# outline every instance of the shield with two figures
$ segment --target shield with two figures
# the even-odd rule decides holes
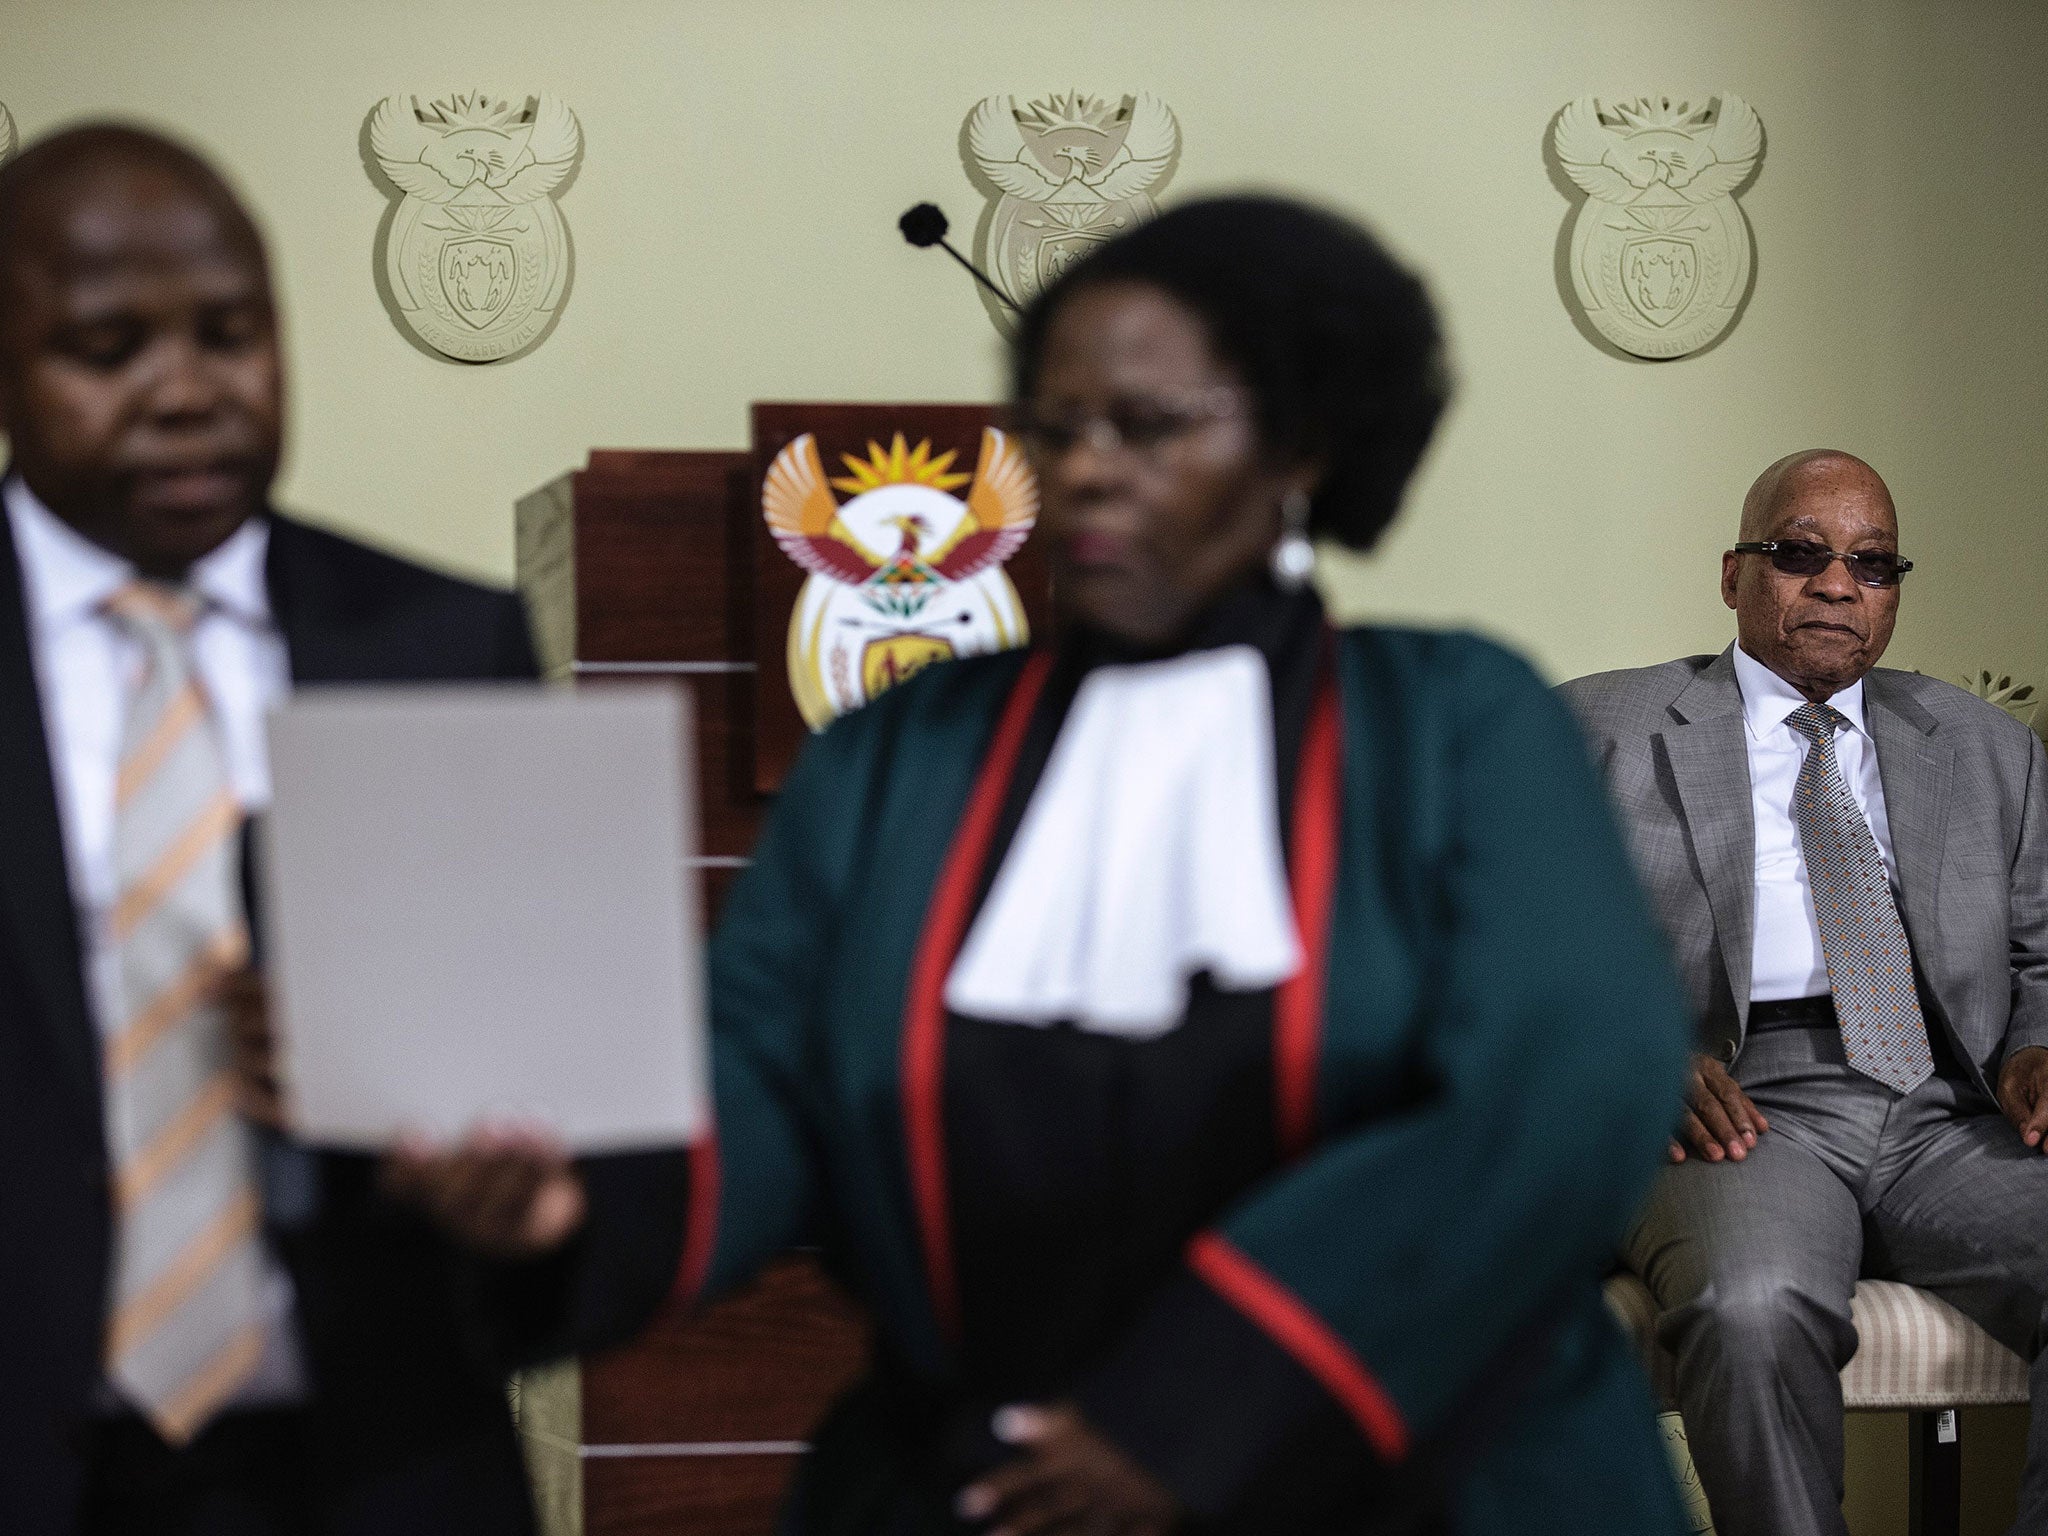
[[[991,426],[982,430],[978,462],[971,473],[955,469],[956,451],[933,453],[928,439],[911,446],[899,432],[886,447],[870,441],[866,456],[842,454],[843,476],[828,476],[815,436],[807,432],[786,443],[768,468],[762,491],[764,520],[781,551],[808,574],[790,616],[786,646],[791,691],[805,722],[815,731],[936,661],[1019,646],[1029,638],[1025,611],[1003,567],[1028,536],[1039,504],[1035,481],[1014,439]]]
[[[517,267],[515,248],[508,242],[479,237],[449,242],[441,247],[441,287],[456,315],[478,330],[488,327],[503,312],[512,295]]]
[[[1691,241],[1660,237],[1625,242],[1620,260],[1629,301],[1646,322],[1661,328],[1686,311],[1698,287],[1699,253]]]

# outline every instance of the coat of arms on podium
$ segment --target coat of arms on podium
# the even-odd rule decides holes
[[[1628,354],[1656,360],[1680,357],[1709,345],[1734,322],[1747,295],[1752,263],[1751,233],[1734,197],[1763,154],[1762,126],[1753,108],[1730,92],[1698,107],[1659,96],[1606,105],[1586,96],[1561,109],[1552,132],[1552,147],[1562,170],[1587,194],[1572,227],[1570,271],[1578,308],[1600,336]]]
[[[761,490],[765,521],[779,548],[808,574],[790,616],[786,650],[791,692],[806,723],[815,731],[935,661],[1022,645],[1029,639],[1025,610],[1002,565],[1020,548],[1035,522],[1038,500],[1035,482],[1016,443],[996,427],[984,427],[974,470],[956,469],[957,449],[934,453],[930,441],[895,433],[887,445],[870,440],[866,454],[841,453],[842,475],[828,475],[815,435],[805,432],[782,447],[769,467]]]
[[[403,195],[386,234],[385,265],[392,298],[406,326],[433,351],[462,362],[492,362],[520,353],[540,340],[561,304],[570,275],[567,231],[552,196],[575,166],[581,151],[580,128],[571,110],[547,93],[523,102],[495,101],[479,93],[441,98],[426,106],[407,96],[389,96],[374,109],[368,126],[370,148],[384,174]]]
[[[1112,101],[1075,92],[1034,100],[1020,109],[1012,96],[990,96],[976,106],[965,123],[968,146],[978,173],[1000,195],[983,229],[982,255],[1001,287],[1023,307],[1072,263],[1094,247],[1156,214],[1153,193],[1162,189],[1178,162],[1181,132],[1173,111],[1148,92]]]

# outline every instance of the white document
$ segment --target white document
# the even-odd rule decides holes
[[[549,1127],[579,1153],[672,1145],[693,1139],[707,1119],[703,980],[694,855],[697,811],[687,697],[662,685],[564,692],[517,684],[327,688],[295,694],[268,725],[275,801],[260,831],[266,962],[292,1128],[313,1144],[381,1149],[404,1129],[453,1138],[484,1118],[517,1118]]]

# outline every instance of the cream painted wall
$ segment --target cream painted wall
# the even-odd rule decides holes
[[[0,92],[27,134],[87,113],[130,113],[184,132],[230,166],[269,227],[286,297],[295,385],[285,503],[460,569],[508,578],[513,498],[580,460],[590,446],[738,446],[754,398],[987,398],[999,388],[999,347],[964,274],[900,242],[894,215],[929,196],[970,229],[979,207],[956,154],[962,115],[985,92],[1152,88],[1180,112],[1186,151],[1173,193],[1277,184],[1364,215],[1430,276],[1454,332],[1462,395],[1399,529],[1377,560],[1332,560],[1328,580],[1343,610],[1477,623],[1521,642],[1556,676],[1720,646],[1731,630],[1713,583],[1742,489],[1760,465],[1791,448],[1829,442],[1866,454],[1894,484],[1916,573],[1891,659],[1947,674],[1986,664],[2048,681],[2042,490],[2048,483],[2048,177],[2048,8],[2025,0],[1770,0],[1766,3],[1143,0],[993,5],[982,0],[608,0],[592,4],[369,0],[11,0],[0,28]],[[388,320],[373,289],[374,236],[388,200],[358,156],[364,115],[384,92],[557,90],[581,114],[587,159],[563,199],[577,274],[561,324],[533,355],[473,369],[425,357]],[[1654,366],[1602,354],[1575,331],[1556,293],[1554,252],[1569,209],[1541,157],[1549,116],[1572,95],[1724,89],[1757,105],[1769,138],[1761,175],[1741,200],[1758,237],[1756,298],[1735,332],[1706,356]]]
[[[1431,277],[1455,338],[1461,397],[1390,546],[1373,561],[1331,560],[1325,574],[1344,611],[1476,623],[1520,641],[1555,676],[1720,647],[1731,631],[1714,579],[1744,485],[1764,462],[1796,447],[1833,443],[1867,455],[1892,481],[1920,571],[1911,580],[1892,661],[1946,674],[1988,665],[2047,682],[2048,296],[2048,5],[1999,0],[1467,0],[1009,0],[596,0],[9,0],[0,18],[0,93],[28,135],[88,113],[134,114],[188,135],[232,170],[269,228],[287,305],[295,394],[285,504],[459,569],[510,578],[512,500],[603,446],[737,447],[754,398],[987,399],[1000,388],[1000,348],[968,281],[941,258],[904,247],[892,224],[907,203],[934,197],[967,229],[979,211],[955,147],[962,116],[984,93],[1154,89],[1180,112],[1186,149],[1173,194],[1277,184],[1365,216]],[[425,357],[401,337],[376,300],[374,237],[388,201],[357,150],[365,114],[386,92],[557,90],[581,115],[587,159],[562,199],[578,267],[562,323],[538,351],[508,365],[471,369]],[[1759,108],[1769,139],[1761,174],[1741,200],[1758,238],[1755,301],[1736,330],[1710,354],[1662,366],[1616,360],[1580,337],[1557,297],[1553,257],[1569,212],[1541,156],[1550,115],[1575,94],[1709,93],[1727,87]],[[1899,1520],[1899,1456],[1858,1422],[1858,1530],[1887,1531]],[[2008,1479],[2018,1433],[1999,1427]]]

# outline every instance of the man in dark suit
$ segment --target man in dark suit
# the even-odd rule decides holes
[[[220,178],[187,150],[134,129],[95,125],[50,137],[0,171],[0,418],[13,454],[0,491],[0,1526],[12,1536],[88,1533],[522,1532],[533,1523],[501,1381],[512,1356],[622,1337],[661,1299],[683,1205],[679,1155],[580,1164],[484,1133],[456,1150],[387,1162],[311,1156],[249,1121],[227,1053],[225,996],[253,999],[240,825],[269,795],[260,717],[296,683],[533,676],[521,604],[278,516],[266,500],[279,457],[282,375],[271,289],[257,229]]]
[[[1673,1158],[1625,1250],[1659,1303],[1659,1336],[1674,1353],[1689,1441],[1721,1536],[1844,1536],[1841,1370],[1857,1347],[1849,1303],[1858,1275],[1901,1280],[1939,1293],[2032,1363],[2033,1424],[2016,1534],[2048,1532],[2048,1043],[2048,762],[2041,742],[2018,721],[1949,683],[1876,666],[1891,636],[1905,573],[1892,497],[1871,467],[1844,453],[1812,450],[1774,463],[1751,488],[1720,585],[1739,632],[1729,650],[1564,684],[1601,758],[1634,853],[1691,991],[1702,1036]]]

